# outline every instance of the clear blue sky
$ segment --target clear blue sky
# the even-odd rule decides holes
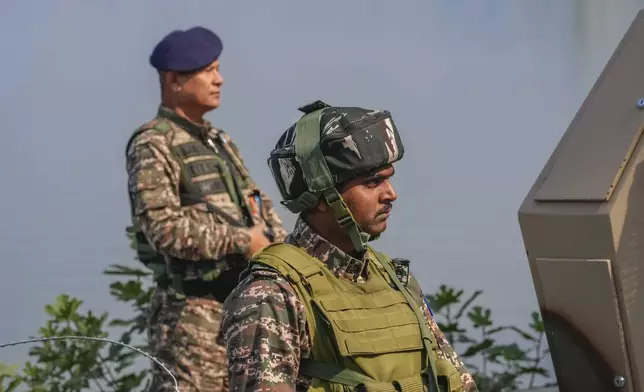
[[[146,61],[155,42],[171,30],[200,24],[215,30],[223,39],[222,71],[225,78],[221,108],[207,117],[230,133],[240,147],[253,176],[277,202],[278,193],[264,160],[281,133],[298,117],[297,106],[318,98],[334,104],[389,109],[400,129],[407,153],[397,169],[395,181],[399,195],[389,229],[376,245],[393,256],[408,257],[425,291],[432,292],[441,283],[485,291],[482,300],[497,313],[499,322],[525,323],[537,305],[517,221],[518,207],[638,9],[644,6],[644,1],[564,0],[520,1],[397,1],[373,0],[298,2],[281,0],[244,2],[143,0],[97,1],[66,0],[33,2],[4,0],[0,6],[0,116],[4,125],[0,172],[3,186],[0,195],[0,315],[0,341],[17,340],[35,333],[44,320],[42,308],[61,292],[80,297],[93,310],[128,311],[111,300],[102,271],[108,264],[132,260],[123,229],[129,222],[123,147],[131,131],[154,115],[159,97],[156,75]],[[27,353],[27,347],[1,350],[0,360],[14,361]],[[289,228],[295,220],[285,209],[279,209]]]

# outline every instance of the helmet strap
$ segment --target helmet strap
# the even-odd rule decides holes
[[[334,188],[333,188],[324,192],[324,198],[331,209],[334,217],[343,229],[347,232],[356,251],[360,253],[365,251],[370,238],[369,234],[361,231],[351,212],[338,191]]]

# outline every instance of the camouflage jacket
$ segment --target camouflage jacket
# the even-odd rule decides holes
[[[190,261],[215,260],[231,253],[247,255],[251,238],[246,227],[233,227],[219,217],[209,212],[204,202],[182,207],[179,195],[181,166],[168,146],[194,141],[205,143],[206,138],[219,141],[218,149],[225,149],[225,158],[233,161],[231,166],[240,167],[241,175],[248,176],[242,192],[244,196],[258,190],[262,201],[263,210],[254,212],[252,218],[254,224],[264,220],[273,230],[276,241],[281,241],[287,234],[268,196],[262,192],[250,177],[238,149],[226,133],[212,127],[209,122],[199,126],[164,107],[160,107],[157,117],[143,127],[152,128],[155,122],[164,122],[170,126],[169,132],[162,132],[152,129],[145,130],[133,139],[127,152],[128,187],[132,198],[133,212],[142,230],[155,250],[170,258]],[[206,196],[207,200],[240,221],[244,220],[243,211],[227,192]]]
[[[311,344],[308,333],[304,307],[290,283],[275,271],[259,266],[253,266],[225,302],[222,329],[227,347],[229,366],[229,391],[305,391],[310,385],[310,380],[298,374],[300,358],[309,358]],[[360,282],[366,271],[366,261],[356,259],[344,253],[313,231],[300,217],[292,233],[285,239],[286,243],[294,244],[325,263],[339,278]],[[471,375],[439,328],[427,306],[423,303],[422,308],[427,321],[437,340],[440,350],[439,354],[449,359],[459,369],[466,392],[476,392],[477,388]],[[410,276],[409,287],[422,297],[420,286],[414,277]]]

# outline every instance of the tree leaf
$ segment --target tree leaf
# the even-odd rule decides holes
[[[468,358],[480,353],[490,348],[494,344],[494,340],[490,339],[484,339],[483,341],[477,344],[475,344],[469,347],[462,355],[464,357]]]
[[[482,294],[482,290],[476,290],[462,305],[458,311],[455,317],[456,319],[460,319],[465,311],[473,302],[476,298]]]
[[[103,274],[108,275],[124,276],[143,277],[151,276],[153,272],[143,270],[138,268],[134,268],[122,265],[113,264],[103,271]]]

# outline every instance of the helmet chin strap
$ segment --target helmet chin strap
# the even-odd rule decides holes
[[[296,124],[296,142],[295,146],[296,158],[302,169],[304,178],[309,189],[293,200],[281,201],[284,206],[294,213],[299,213],[316,205],[323,197],[331,209],[334,217],[341,227],[346,230],[356,251],[360,253],[364,252],[370,239],[369,235],[360,229],[344,200],[336,188],[330,171],[319,146],[320,138],[320,117],[327,104],[322,104],[320,108],[302,116]]]
[[[355,251],[359,253],[364,252],[370,239],[370,235],[362,231],[355,220],[351,212],[336,188],[333,188],[324,192],[324,197],[327,203],[331,208],[334,218],[347,233],[353,245]]]

